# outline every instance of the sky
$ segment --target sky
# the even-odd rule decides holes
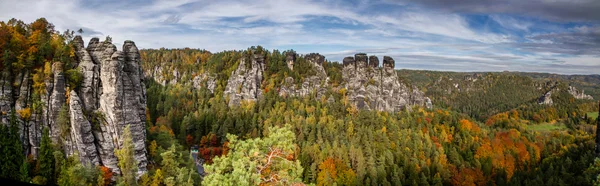
[[[29,23],[43,16],[60,31],[82,29],[85,42],[94,37],[105,38],[108,34],[119,48],[123,40],[133,40],[139,48],[198,48],[216,52],[227,50],[241,50],[258,44],[268,49],[288,50],[292,49],[301,54],[320,53],[331,61],[339,61],[360,51],[381,58],[385,55],[395,58],[397,69],[414,69],[456,71],[511,71],[544,72],[564,74],[600,74],[600,0],[344,0],[255,0],[249,1],[233,0],[0,0],[0,22],[15,18]]]

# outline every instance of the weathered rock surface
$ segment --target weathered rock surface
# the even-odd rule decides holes
[[[239,105],[243,101],[255,101],[262,97],[263,92],[261,88],[261,84],[263,80],[263,74],[265,69],[265,65],[264,56],[260,54],[254,53],[248,58],[242,58],[237,69],[233,71],[228,80],[226,87],[224,91],[224,95],[228,101],[229,106],[235,106]]]
[[[97,109],[98,105],[99,85],[99,66],[94,61],[92,57],[89,53],[84,47],[83,39],[79,36],[74,37],[74,47],[78,61],[78,67],[83,75],[83,81],[79,90],[79,94],[82,98],[82,103],[86,111],[91,111]],[[100,46],[99,47],[97,43],[95,47],[88,47],[90,51],[94,51],[94,55],[100,54],[96,50],[99,48],[105,48],[105,45]],[[99,62],[98,56],[95,57]]]
[[[373,56],[367,58],[367,54],[359,53],[352,57],[346,57],[343,61],[344,66],[342,71],[343,85],[347,91],[348,101],[359,109],[386,111],[399,111],[403,109],[410,109],[410,106],[417,105],[422,106],[431,107],[431,100],[415,87],[409,88],[403,83],[399,81],[395,68],[395,62],[390,56],[384,56],[383,61],[383,67],[379,67],[379,61],[377,57]]]
[[[89,164],[99,165],[99,158],[98,154],[97,149],[94,143],[96,139],[92,133],[92,125],[85,117],[84,111],[79,97],[75,91],[70,91],[70,99],[69,106],[71,113],[70,115],[71,131],[72,138],[77,149],[79,153],[79,157],[82,163],[91,163]]]
[[[545,83],[553,86],[552,87],[552,88],[538,99],[538,104],[543,105],[551,105],[554,103],[552,99],[552,94],[560,90],[558,87],[558,82],[552,82],[550,83]],[[572,86],[568,86],[567,92],[572,95],[575,99],[580,99],[593,100],[593,97],[584,93],[584,91],[580,91],[576,89],[576,88]]]
[[[570,86],[569,87],[568,92],[572,95],[577,99],[582,99],[593,100],[594,98],[592,96],[588,95],[586,95],[584,90],[580,91],[575,88],[576,87]]]
[[[123,47],[123,51],[116,51],[115,47],[106,48],[101,65],[100,79],[102,87],[102,93],[99,100],[99,111],[103,114],[106,127],[102,128],[102,132],[96,135],[100,142],[100,156],[103,162],[106,166],[115,170],[117,161],[113,153],[115,148],[121,148],[123,140],[121,138],[124,128],[129,124],[135,148],[135,158],[138,163],[139,173],[145,172],[147,163],[146,151],[144,143],[145,139],[145,108],[146,104],[144,79],[140,64],[140,59],[138,49],[132,41],[125,41]],[[110,61],[105,57],[110,55]]]
[[[43,128],[48,127],[53,141],[61,145],[65,155],[70,156],[78,153],[81,162],[110,167],[114,173],[120,173],[114,151],[122,146],[123,140],[121,136],[126,125],[130,125],[133,140],[135,147],[135,158],[138,163],[139,175],[146,171],[147,161],[145,145],[145,121],[146,93],[139,52],[133,41],[124,41],[123,51],[117,51],[116,47],[110,42],[99,42],[98,38],[93,38],[86,49],[81,37],[74,37],[74,48],[77,60],[73,65],[83,74],[83,80],[78,89],[68,86],[65,75],[64,64],[56,62],[51,65],[49,77],[44,80],[45,89],[40,97],[43,104],[40,110],[32,109],[31,97],[32,91],[32,74],[26,70],[13,79],[3,75],[0,81],[0,109],[3,113],[2,118],[6,118],[11,110],[31,109],[31,115],[26,119],[21,116],[21,134],[26,150],[36,156],[40,143]],[[68,110],[68,117],[59,120],[62,106]]]
[[[202,88],[202,87],[206,87],[211,93],[214,93],[214,89],[216,88],[216,77],[213,75],[207,75],[206,73],[199,76],[195,76],[192,81],[193,85],[194,88],[198,90]]]
[[[328,77],[322,65],[325,60],[324,56],[316,53],[312,53],[304,56],[306,63],[310,64],[315,75],[312,75],[304,78],[303,82],[299,85],[295,85],[295,80],[291,77],[286,77],[286,78],[280,88],[279,93],[280,96],[290,96],[294,97],[299,96],[306,96],[314,94],[316,97],[320,97],[326,93],[327,89]],[[289,53],[286,58],[288,66],[289,70],[293,70],[293,64],[295,64],[295,61],[288,61],[291,59],[295,60],[297,57],[290,57]]]

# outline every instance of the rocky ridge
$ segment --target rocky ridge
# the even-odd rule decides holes
[[[425,106],[431,109],[431,100],[415,87],[409,87],[405,84],[399,81],[395,68],[395,62],[390,56],[385,56],[383,62],[383,67],[380,67],[378,58],[374,56],[367,57],[366,54],[357,54],[353,57],[346,57],[343,62],[344,66],[342,72],[343,82],[341,86],[347,90],[348,101],[359,109],[386,111],[398,111],[409,108],[414,105]],[[229,102],[230,106],[240,105],[241,101],[255,101],[261,97],[263,93],[261,84],[263,81],[263,74],[265,69],[264,58],[254,53],[250,60],[243,58],[240,63],[237,69],[233,72],[228,80],[224,95]],[[324,56],[312,53],[304,56],[305,62],[310,64],[316,74],[303,78],[301,85],[295,85],[293,77],[286,77],[279,89],[278,95],[282,96],[314,96],[319,97],[324,96],[329,87],[328,78],[326,72],[322,65],[325,60]],[[286,53],[286,62],[287,66],[290,70],[294,70],[295,61],[297,53]]]
[[[552,99],[552,94],[558,91],[560,91],[561,90],[557,87],[558,83],[556,82],[557,83],[553,83],[553,87],[538,99],[538,104],[543,105],[551,105],[555,102]],[[572,95],[575,99],[580,99],[591,100],[595,99],[592,96],[588,95],[586,95],[584,91],[580,91],[574,87],[572,86],[568,86],[567,92]]]
[[[294,97],[301,96],[308,96],[315,92],[315,97],[320,97],[324,95],[327,90],[326,86],[328,83],[329,79],[322,65],[325,60],[325,57],[316,53],[312,53],[305,56],[306,61],[312,68],[316,75],[309,76],[304,78],[303,82],[299,85],[294,84],[295,80],[291,77],[286,77],[286,78],[280,88],[279,93],[280,96],[290,96]],[[286,62],[289,69],[292,70],[295,63],[296,53],[291,52],[286,54]]]
[[[350,56],[344,58],[343,63],[342,77],[344,81],[343,86],[347,91],[348,101],[354,105],[359,109],[386,111],[399,111],[405,109],[410,109],[410,106],[416,105],[425,106],[431,109],[431,100],[423,95],[425,94],[420,91],[414,86],[410,88],[405,84],[398,80],[398,76],[395,70],[395,62],[390,56],[384,56],[382,67],[379,66],[379,59],[375,56],[368,57],[363,53],[358,53],[354,57]]]

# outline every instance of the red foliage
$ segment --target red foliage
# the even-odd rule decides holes
[[[186,143],[189,147],[190,146],[194,143],[194,140],[193,135],[192,137],[189,133],[186,137]]]
[[[451,183],[451,185],[460,185],[464,186],[466,185],[470,186],[481,185],[485,185],[486,180],[481,170],[472,168],[462,168],[458,171],[455,167],[451,167],[450,169],[452,174]]]
[[[108,167],[102,166],[101,165],[100,169],[102,173],[101,172],[104,182],[104,186],[108,186],[111,182],[113,175],[113,173]]]

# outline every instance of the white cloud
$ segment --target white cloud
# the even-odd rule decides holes
[[[583,68],[598,60],[597,56],[565,57],[558,58],[556,51],[550,51],[546,54],[539,50],[528,54],[514,54],[509,44],[516,44],[512,36],[473,29],[464,16],[455,13],[439,12],[410,8],[400,8],[407,4],[393,5],[399,9],[373,10],[370,6],[373,2],[361,1],[362,5],[355,5],[338,0],[319,1],[303,0],[262,0],[248,1],[226,0],[221,1],[201,0],[159,0],[136,5],[126,1],[103,5],[101,9],[87,6],[87,2],[80,0],[62,0],[60,4],[50,0],[2,0],[0,4],[0,20],[7,20],[14,17],[29,23],[40,17],[45,17],[54,24],[58,30],[86,28],[89,32],[84,39],[94,36],[101,37],[109,34],[117,44],[125,40],[133,40],[141,48],[180,48],[185,47],[202,48],[212,51],[243,49],[253,45],[262,45],[267,48],[284,50],[296,46],[305,46],[296,51],[301,53],[318,52],[324,53],[331,60],[340,60],[345,56],[358,52],[369,52],[378,56],[389,55],[398,58],[400,63],[420,65],[425,68],[474,69],[487,69],[492,70],[521,68],[526,69],[550,71],[551,67],[539,59],[555,58],[572,68]],[[528,22],[506,16],[492,16],[493,20],[504,27],[530,32],[532,25]],[[573,29],[581,33],[598,33],[598,26],[580,26]],[[529,42],[539,44],[553,41],[543,38],[534,39],[523,38]],[[588,73],[598,73],[589,68]],[[579,73],[579,69],[570,70]],[[552,27],[551,23],[544,26]]]

